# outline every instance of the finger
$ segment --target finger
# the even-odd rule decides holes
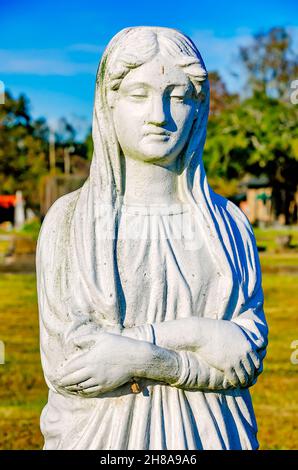
[[[248,353],[248,355],[241,361],[243,366],[244,367],[247,374],[249,378],[252,378],[254,374],[255,368],[254,364],[251,358]]]
[[[66,393],[75,396],[77,395],[77,391],[67,390],[66,392],[66,388],[57,386],[57,391],[63,395],[64,397]]]
[[[84,368],[85,368],[86,360],[85,363],[83,359],[82,356],[70,360],[65,363],[64,364],[61,368],[59,372],[59,375],[62,377],[69,375],[75,372]]]
[[[83,370],[76,371],[75,373],[71,374],[65,376],[59,380],[59,385],[64,387],[72,385],[76,385],[81,383],[91,378],[89,372],[85,369],[81,369]]]
[[[234,387],[238,387],[239,385],[239,380],[237,375],[234,369],[235,368],[229,368],[225,373],[226,376],[228,380]]]
[[[229,389],[231,386],[231,384],[227,378],[226,376],[223,381],[223,389]]]
[[[80,383],[74,385],[68,386],[65,388],[72,390],[70,389],[79,390],[83,390],[91,387],[98,386],[98,384],[95,378],[92,377],[87,380]]]
[[[258,353],[257,355],[254,351],[250,351],[252,352],[248,353],[249,356],[253,362],[256,370],[258,370],[261,365],[261,362],[259,358]]]
[[[244,366],[243,365],[241,361],[240,361],[239,365],[235,369],[235,371],[239,379],[241,386],[246,386],[248,382],[248,376]]]
[[[248,374],[248,381],[247,385],[251,386],[254,385],[258,371],[255,367],[255,365],[252,359],[249,354],[248,354],[246,358],[242,361],[246,370]],[[248,369],[247,363],[249,363],[250,364],[250,368]]]
[[[63,387],[68,391],[71,392],[78,392],[79,390],[83,390],[82,386],[80,384],[77,384],[73,385]]]
[[[79,391],[78,394],[82,396],[84,396],[92,394],[96,395],[101,392],[101,387],[97,385],[98,386],[91,387],[87,389]]]
[[[73,391],[83,390],[91,387],[98,386],[98,384],[95,378],[93,377],[91,377],[91,378],[85,381],[73,385],[67,386],[65,388],[70,391],[75,390]]]
[[[263,371],[263,364],[262,362],[258,370],[256,370],[256,374],[254,375],[258,375],[257,376],[261,374]]]

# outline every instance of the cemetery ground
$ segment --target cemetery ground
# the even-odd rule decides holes
[[[298,230],[293,231],[292,243],[297,247],[277,253],[274,243],[278,231],[255,229],[258,245],[266,246],[267,250],[260,253],[263,275],[263,284],[265,295],[265,310],[270,329],[268,353],[265,360],[264,371],[257,383],[252,389],[253,400],[259,428],[260,449],[298,449],[298,403],[297,399],[298,379],[298,364],[291,364],[291,343],[298,339],[297,320],[298,242]],[[35,285],[36,279],[34,273],[0,273],[0,339],[5,342],[6,354],[6,363],[0,366],[0,449],[42,449],[43,440],[39,430],[39,421],[40,413],[47,400],[47,388],[44,382],[40,361],[39,348],[39,334],[36,289]],[[6,249],[5,241],[0,242],[0,251]]]

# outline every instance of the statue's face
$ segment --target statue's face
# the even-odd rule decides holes
[[[115,128],[118,140],[124,154],[127,157],[168,166],[174,163],[188,139],[198,105],[198,101],[193,97],[194,86],[180,67],[175,65],[169,60],[158,54],[152,60],[129,72],[122,81],[118,91],[113,93],[112,109]]]

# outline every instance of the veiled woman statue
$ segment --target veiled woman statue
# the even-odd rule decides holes
[[[209,87],[205,65],[194,43],[178,30],[159,27],[133,27],[122,30],[111,40],[104,53],[97,73],[93,125],[94,152],[89,177],[81,189],[59,198],[50,209],[44,221],[38,242],[37,265],[42,364],[49,391],[48,402],[42,413],[41,426],[47,449],[258,449],[257,427],[249,391],[261,371],[267,343],[267,327],[264,315],[260,265],[253,231],[247,218],[234,204],[212,191],[208,184],[202,161],[209,107]]]

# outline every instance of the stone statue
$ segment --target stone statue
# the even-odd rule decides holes
[[[206,68],[194,43],[178,30],[160,27],[131,27],[121,31],[111,40],[104,53],[97,73],[93,125],[94,152],[89,177],[81,189],[61,197],[51,207],[44,221],[38,241],[37,270],[42,365],[49,390],[48,402],[41,415],[41,429],[45,438],[45,449],[258,449],[257,427],[249,391],[261,372],[267,344],[267,325],[264,315],[260,265],[253,231],[247,218],[234,204],[212,191],[208,184],[202,161],[209,107],[209,88]]]

